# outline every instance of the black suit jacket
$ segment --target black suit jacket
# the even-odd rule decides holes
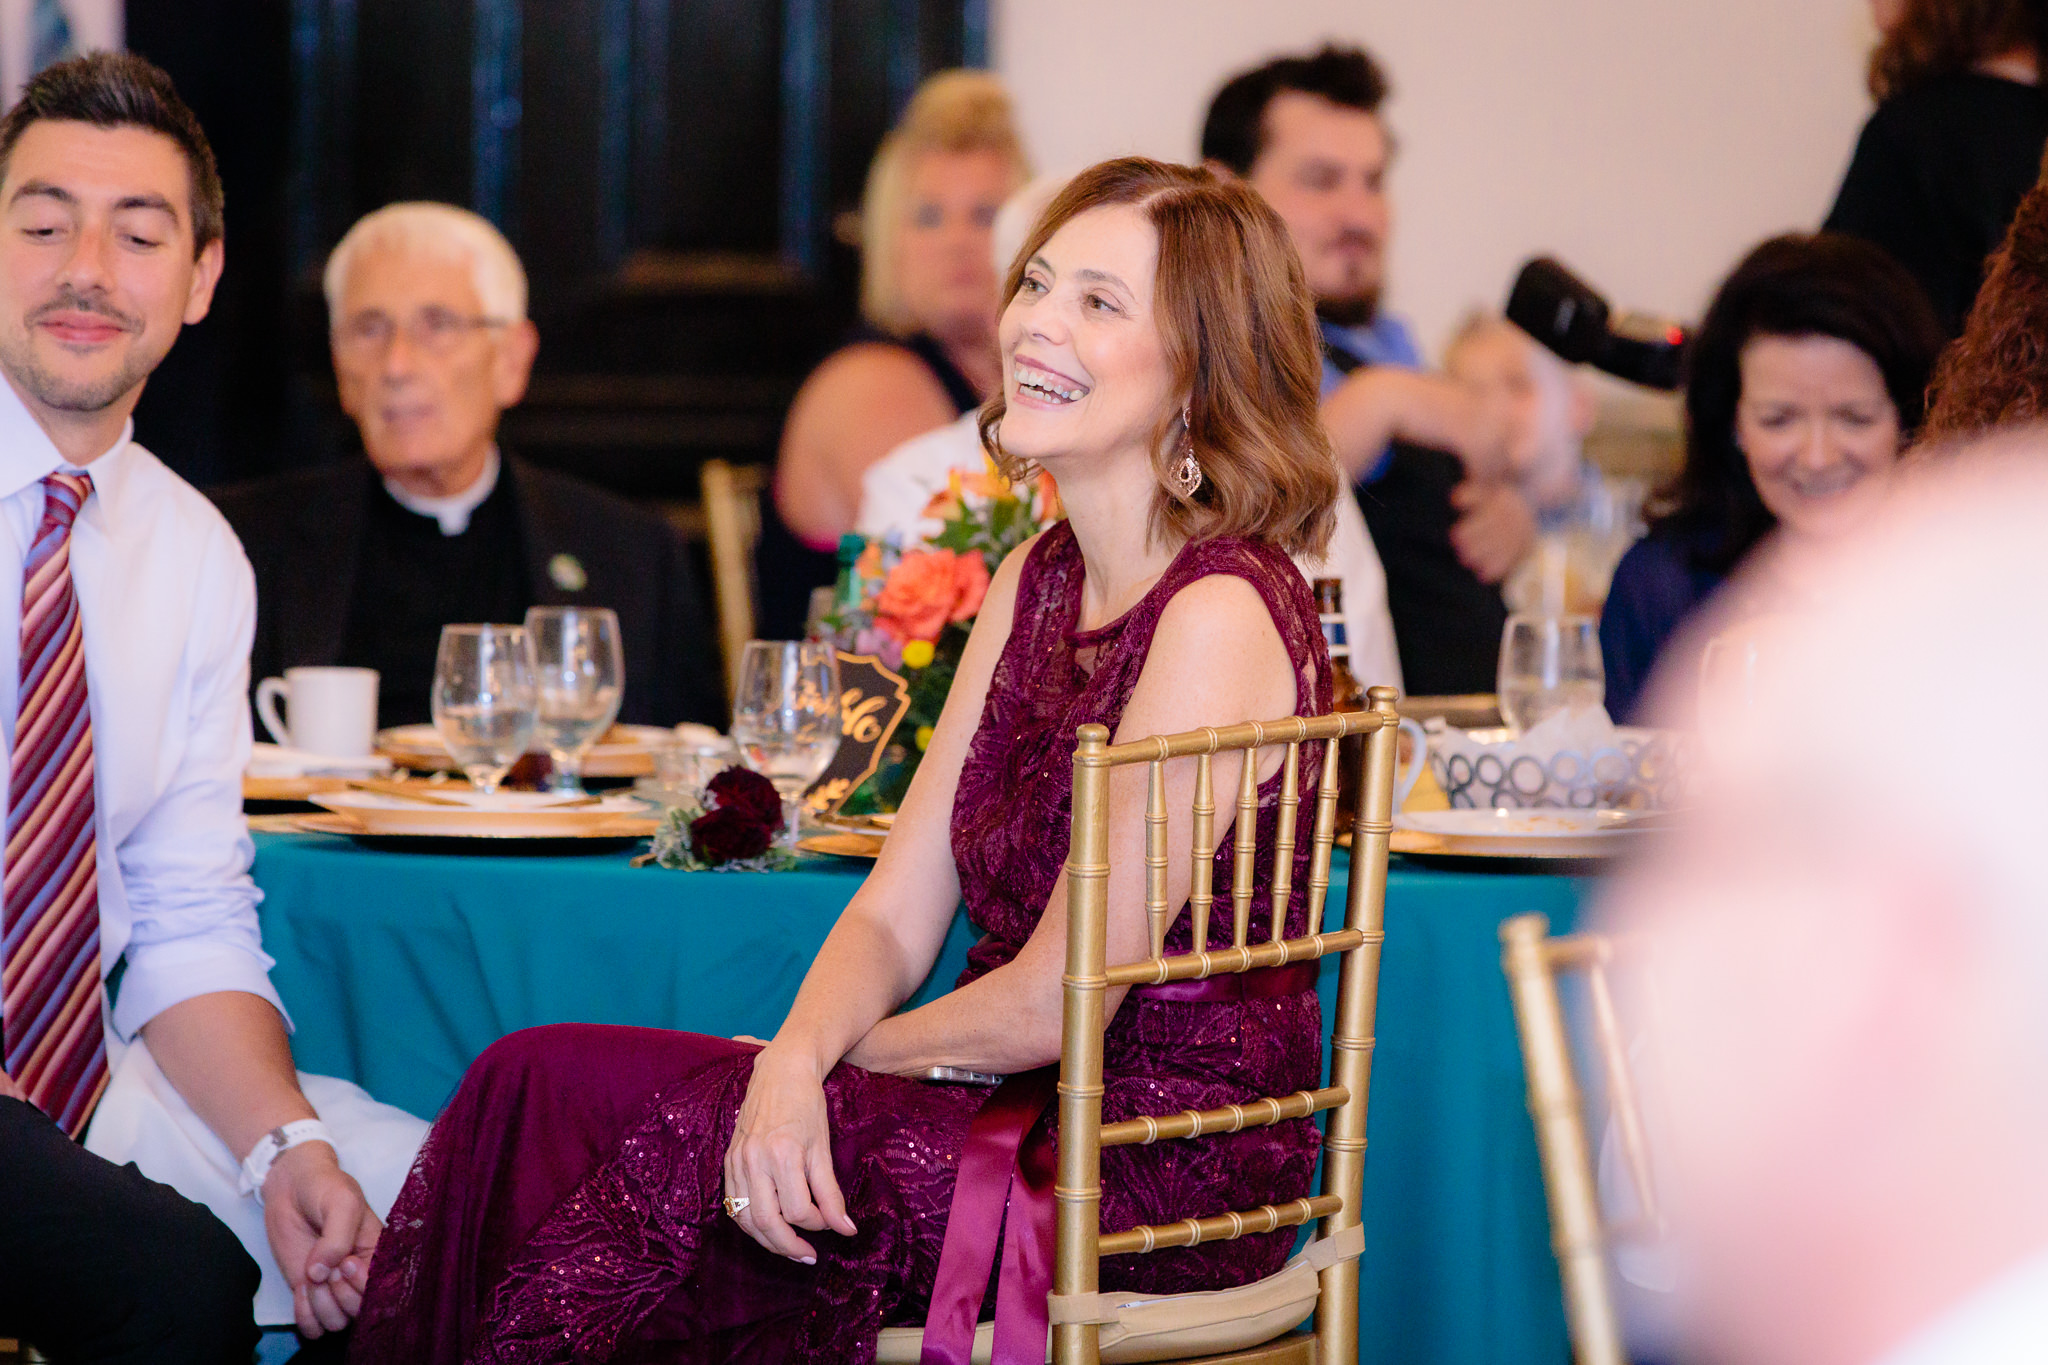
[[[589,483],[506,456],[500,471],[514,495],[532,605],[610,606],[620,618],[626,677],[621,720],[665,725],[688,719],[723,726],[726,712],[716,634],[685,544],[676,530],[658,517]],[[240,539],[256,574],[258,614],[251,659],[252,681],[279,674],[287,667],[337,664],[344,642],[368,501],[376,487],[373,468],[359,455],[345,461],[210,491]]]

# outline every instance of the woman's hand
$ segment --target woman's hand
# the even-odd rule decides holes
[[[784,1055],[770,1046],[758,1056],[745,1100],[740,1109],[724,1164],[726,1196],[750,1201],[735,1218],[745,1232],[770,1251],[810,1265],[816,1262],[816,1250],[793,1230],[831,1231],[850,1237],[856,1233],[833,1169],[825,1095],[814,1062]]]

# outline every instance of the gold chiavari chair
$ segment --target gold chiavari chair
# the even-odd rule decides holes
[[[755,616],[754,552],[761,532],[759,495],[764,485],[763,470],[753,466],[736,466],[722,460],[707,460],[700,473],[700,486],[729,701],[736,691],[740,662],[746,643],[754,636]]]
[[[1608,1228],[1600,1206],[1591,1141],[1557,981],[1560,972],[1579,971],[1585,975],[1596,1045],[1607,1086],[1611,1120],[1642,1222],[1654,1230],[1660,1221],[1645,1127],[1608,975],[1616,944],[1607,936],[1589,933],[1552,938],[1546,917],[1529,913],[1502,924],[1503,968],[1511,991],[1527,1079],[1528,1101],[1536,1133],[1570,1333],[1577,1365],[1627,1365],[1608,1261]]]
[[[1050,1358],[1057,1365],[1169,1360],[1182,1365],[1348,1365],[1358,1357],[1358,1286],[1365,1137],[1399,723],[1394,688],[1373,687],[1368,710],[1155,736],[1114,745],[1103,725],[1081,726],[1074,764],[1062,1053],[1058,1086],[1058,1154]],[[1330,1085],[1217,1109],[1102,1123],[1104,994],[1111,985],[1146,986],[1284,966],[1341,954],[1337,1004],[1330,1025]],[[1101,1152],[1107,1146],[1195,1139],[1327,1112],[1321,1193],[1285,1203],[1103,1234],[1099,1224]],[[1178,911],[1169,902],[1165,762],[1192,756],[1196,763],[1190,914],[1194,943],[1206,944],[1212,911],[1216,800],[1210,773],[1214,753],[1243,752],[1233,837],[1233,947],[1165,956],[1163,944]],[[1320,1236],[1276,1274],[1254,1284],[1216,1292],[1163,1296],[1100,1292],[1099,1259],[1228,1239],[1321,1221]],[[1297,842],[1301,745],[1362,734],[1362,797],[1353,833],[1345,928],[1321,932],[1336,825],[1335,763],[1327,763],[1315,798],[1308,891],[1310,933],[1283,938]],[[1145,856],[1151,957],[1127,964],[1106,964],[1110,771],[1138,764],[1150,765]],[[1272,916],[1253,942],[1251,891],[1257,856],[1258,750],[1285,746],[1273,851]],[[905,1365],[919,1359],[920,1331],[894,1327],[881,1334],[879,1365]],[[974,1362],[988,1360],[992,1333],[986,1322],[975,1335]],[[1295,1331],[1313,1313],[1313,1330]]]

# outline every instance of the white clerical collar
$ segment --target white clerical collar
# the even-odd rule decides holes
[[[387,476],[383,481],[385,489],[395,501],[411,512],[436,519],[444,536],[458,536],[466,531],[473,513],[491,494],[499,478],[501,463],[498,448],[494,445],[489,448],[483,471],[470,487],[455,494],[437,497],[425,496],[409,492]]]
[[[2044,1342],[2048,1342],[2048,1251],[2044,1251],[2019,1264],[1911,1336],[1904,1344],[1882,1358],[1881,1365],[2031,1365],[2043,1360]]]

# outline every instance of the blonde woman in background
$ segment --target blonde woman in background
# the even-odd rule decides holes
[[[1030,177],[1007,92],[992,74],[963,70],[939,73],[925,81],[879,149],[870,169],[862,207],[862,325],[849,343],[824,360],[802,385],[785,422],[760,557],[761,631],[790,637],[800,631],[810,589],[833,580],[838,537],[853,528],[865,470],[897,445],[977,407],[1000,383],[1000,367],[995,340],[998,282],[989,250],[994,218],[1003,201]]]

